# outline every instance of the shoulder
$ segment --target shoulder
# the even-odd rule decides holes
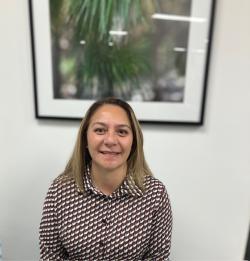
[[[152,176],[146,176],[145,179],[145,192],[144,197],[145,197],[156,204],[160,204],[160,202],[167,200],[168,202],[168,195],[166,187],[163,183],[163,182],[156,178]]]
[[[71,193],[74,191],[76,191],[76,187],[77,189],[75,182],[73,178],[68,176],[63,175],[59,175],[58,177],[53,180],[49,188],[49,192],[47,193],[52,193],[56,195],[59,194],[64,194]]]
[[[162,194],[162,193],[167,190],[166,189],[165,185],[158,179],[152,176],[146,176],[145,179],[145,187],[147,192],[158,194]]]
[[[161,200],[161,198],[168,198],[167,188],[166,187],[163,183],[163,182],[156,178],[152,176],[147,176],[146,175],[144,184],[145,186],[145,191],[146,195],[152,197],[156,199]]]

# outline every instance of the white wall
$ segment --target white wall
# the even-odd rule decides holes
[[[207,100],[205,125],[201,127],[143,126],[145,138],[145,150],[147,158],[156,176],[166,184],[171,198],[174,217],[174,224],[172,248],[172,260],[243,260],[250,214],[250,118],[250,34],[249,30],[250,20],[250,0],[217,0],[217,7]],[[0,2],[0,127],[0,236],[3,246],[3,253],[6,260],[38,260],[38,228],[40,220],[43,200],[51,180],[62,171],[72,149],[79,122],[71,122],[36,120],[34,116],[34,110],[28,5],[26,0],[8,0]]]

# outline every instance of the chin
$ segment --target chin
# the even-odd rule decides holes
[[[104,169],[112,171],[113,170],[123,167],[123,164],[109,162],[109,163],[102,164],[98,165]]]
[[[103,166],[104,169],[108,170],[112,170],[117,169],[121,167],[121,165],[114,165],[111,164]]]

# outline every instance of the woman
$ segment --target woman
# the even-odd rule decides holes
[[[165,260],[169,257],[170,251],[172,224],[172,217],[170,205],[165,186],[153,176],[144,158],[143,145],[143,138],[140,126],[131,107],[124,101],[114,98],[108,98],[96,102],[90,107],[81,123],[75,147],[72,156],[67,165],[63,174],[54,180],[49,190],[45,201],[42,219],[40,226],[40,256],[42,260]]]

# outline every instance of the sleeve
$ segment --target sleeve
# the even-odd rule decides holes
[[[48,192],[44,202],[42,218],[41,220],[39,233],[40,255],[40,260],[63,260],[67,259],[67,254],[59,238],[58,225],[56,211],[56,196],[57,192],[55,184],[52,184]]]
[[[172,213],[170,203],[165,187],[162,194],[160,202],[155,213],[149,245],[145,254],[142,260],[159,261],[169,260],[170,250],[171,245],[172,223]]]

